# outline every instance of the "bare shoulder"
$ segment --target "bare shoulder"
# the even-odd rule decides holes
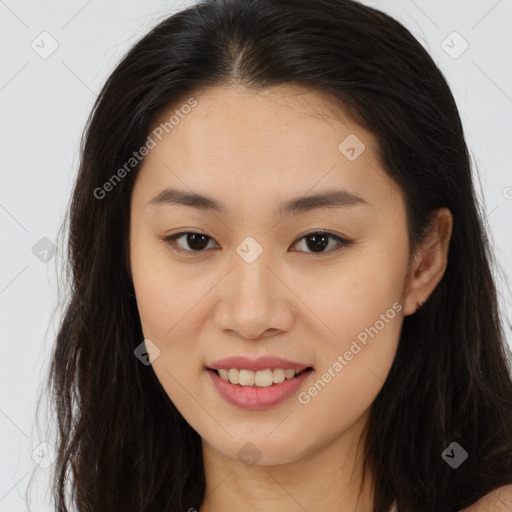
[[[494,490],[489,493],[472,505],[460,511],[461,512],[508,512],[512,510],[512,483]]]

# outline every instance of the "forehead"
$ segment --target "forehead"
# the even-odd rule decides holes
[[[309,153],[324,150],[334,154],[338,153],[339,138],[344,134],[357,134],[372,152],[376,141],[372,134],[354,122],[336,99],[325,93],[295,84],[285,84],[258,91],[249,90],[239,85],[230,85],[205,88],[180,99],[162,110],[153,120],[152,129],[164,128],[163,139],[172,133],[177,144],[179,139],[181,148],[185,144],[189,151],[198,157],[218,156],[228,148],[231,152],[237,148],[242,151],[255,148],[259,151],[277,156],[276,149],[288,149],[300,154],[302,148]],[[191,97],[196,101],[193,108],[188,107]],[[172,118],[172,127],[168,122]]]
[[[140,180],[154,191],[175,184],[195,192],[208,191],[228,204],[238,201],[271,201],[273,196],[285,198],[336,187],[364,196],[368,203],[377,200],[383,192],[392,193],[392,184],[378,162],[375,137],[351,119],[334,100],[324,93],[296,85],[282,85],[258,92],[250,91],[239,86],[228,86],[207,88],[183,98],[160,112],[153,121],[150,134],[160,127],[161,141],[154,138],[156,145],[148,154],[141,165]],[[191,104],[190,99],[195,100],[195,106],[184,108]]]

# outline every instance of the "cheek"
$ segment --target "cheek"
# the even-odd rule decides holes
[[[305,284],[301,295],[306,298],[307,305],[323,320],[332,337],[345,337],[357,335],[357,331],[372,324],[401,298],[406,261],[405,251],[397,251],[394,255],[390,255],[375,244],[372,248],[363,248],[341,260],[339,265],[332,266],[328,272],[321,270],[309,273],[309,277],[301,278]]]
[[[167,334],[170,335],[173,326],[183,315],[182,311],[188,302],[188,295],[194,295],[192,286],[184,279],[179,266],[170,263],[170,255],[168,247],[158,237],[142,224],[133,223],[131,228],[130,243],[130,261],[133,281],[141,323],[145,337],[158,339],[163,341]]]
[[[172,377],[176,377],[179,382],[191,381],[199,376],[203,370],[204,358],[200,344],[201,332],[208,318],[207,299],[218,278],[199,271],[197,266],[173,261],[168,247],[154,235],[149,235],[147,231],[141,232],[139,237],[135,232],[131,246],[131,261],[133,281],[144,339],[149,338],[158,348],[160,352],[158,357],[153,363],[153,369],[170,395],[174,394],[173,388],[180,387]]]
[[[184,276],[169,269],[165,271],[159,270],[154,266],[148,265],[137,274],[134,273],[134,284],[137,300],[137,304],[143,332],[145,337],[153,340],[163,352],[169,351],[181,358],[186,358],[194,352],[195,346],[194,339],[198,339],[197,332],[200,327],[199,317],[202,313],[200,298],[207,293],[210,287],[204,279],[195,283],[189,281]]]
[[[400,282],[401,271],[389,264],[384,270],[369,266],[362,257],[358,263],[359,271],[355,266],[350,268],[351,279],[344,279],[341,274],[337,282],[332,282],[327,296],[317,298],[318,307],[323,303],[324,307],[319,315],[333,332],[315,338],[317,358],[319,362],[315,379],[301,393],[298,399],[308,413],[303,420],[312,427],[322,421],[332,425],[331,430],[333,435],[347,428],[370,407],[383,385],[395,356],[403,318],[403,307],[399,301],[401,289]],[[333,411],[337,411],[340,415],[333,419]]]
[[[318,293],[308,295],[308,306],[317,313],[327,328],[322,330],[327,334],[317,338],[318,353],[321,358],[322,371],[326,371],[330,368],[332,373],[339,375],[343,374],[345,379],[356,386],[373,380],[375,385],[382,385],[395,356],[403,320],[403,306],[401,302],[402,291],[407,261],[407,246],[397,239],[389,238],[390,243],[395,243],[393,251],[389,249],[389,244],[374,243],[363,248],[343,261],[337,269],[333,269],[330,279],[325,281],[324,293]],[[337,371],[333,366],[337,361],[342,365],[336,365]],[[369,388],[373,392],[375,388],[373,384]],[[338,356],[342,356],[342,363],[338,360]]]
[[[196,394],[195,386],[201,374],[203,362],[198,340],[200,325],[204,320],[197,321],[202,312],[200,299],[207,291],[208,286],[207,279],[196,279],[196,283],[192,283],[180,270],[180,266],[169,264],[169,257],[164,247],[156,246],[154,241],[147,244],[133,244],[131,256],[133,282],[137,301],[137,305],[144,338],[148,339],[158,347],[158,356],[152,359],[152,369],[168,396],[181,413],[188,417],[193,414],[196,406],[190,397]]]

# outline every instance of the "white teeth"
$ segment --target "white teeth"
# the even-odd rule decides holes
[[[255,372],[249,370],[241,369],[239,372],[238,384],[242,386],[253,386],[255,382]]]
[[[243,369],[219,369],[218,372],[221,378],[233,384],[237,384],[241,386],[246,386],[269,387],[273,384],[278,384],[290,379],[294,378],[296,374],[300,372],[300,370],[278,368],[273,370],[269,369],[254,371]]]
[[[239,382],[239,370],[237,369],[230,369],[228,372],[228,378],[230,382],[234,384],[238,384]]]
[[[221,377],[225,380],[229,380],[229,370],[223,369],[219,369],[218,372]]]
[[[273,384],[273,371],[269,369],[260,371],[254,372],[249,372],[254,374],[254,384],[259,387],[267,387]]]
[[[295,375],[295,370],[291,369],[286,369],[284,373],[286,379],[290,379],[294,377]]]
[[[277,384],[280,383],[284,382],[285,378],[285,370],[278,368],[279,369],[274,369],[272,373],[273,375],[272,381]]]

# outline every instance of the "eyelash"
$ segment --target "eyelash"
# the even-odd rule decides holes
[[[323,235],[328,237],[337,241],[339,245],[333,249],[324,252],[314,253],[316,252],[298,251],[299,252],[306,252],[306,254],[315,255],[324,255],[332,253],[356,243],[354,241],[342,238],[332,233],[325,231],[312,231],[302,236],[294,242],[294,245],[303,239],[316,235]],[[185,235],[192,234],[199,235],[203,235],[210,240],[209,241],[214,239],[203,233],[197,232],[182,232],[162,238],[162,240],[170,245],[172,249],[178,253],[187,255],[189,257],[193,257],[191,253],[195,253],[199,254],[206,251],[206,249],[198,250],[187,250],[177,246],[176,240]]]

